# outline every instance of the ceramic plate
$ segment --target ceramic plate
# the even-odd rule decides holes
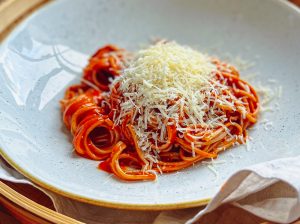
[[[78,200],[99,205],[122,208],[143,209],[164,209],[190,207],[206,203],[214,195],[226,178],[239,169],[261,162],[284,157],[299,155],[300,141],[300,76],[299,72],[300,52],[300,11],[285,1],[237,0],[192,0],[186,1],[176,0],[156,1],[124,0],[113,1],[95,0],[63,0],[50,3],[34,14],[15,30],[2,44],[0,52],[0,143],[2,156],[13,166],[32,181],[50,190]],[[272,110],[263,112],[259,124],[249,133],[252,139],[248,147],[240,146],[224,152],[213,165],[200,164],[176,173],[161,175],[156,182],[126,182],[118,180],[111,175],[97,169],[98,162],[79,157],[73,151],[70,134],[63,125],[59,102],[67,86],[80,80],[82,68],[86,65],[88,57],[101,46],[110,43],[132,50],[144,45],[153,37],[165,38],[196,47],[200,50],[223,57],[227,55],[239,56],[254,65],[241,75],[255,73],[263,86],[269,86],[275,95],[270,105]]]

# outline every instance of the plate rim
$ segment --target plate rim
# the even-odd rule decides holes
[[[184,202],[170,203],[148,204],[136,204],[132,203],[114,202],[109,201],[101,199],[94,199],[84,196],[66,191],[43,181],[39,178],[31,174],[22,168],[9,157],[0,146],[0,154],[4,160],[12,166],[16,170],[31,181],[38,186],[50,191],[69,198],[74,199],[78,201],[94,205],[107,207],[112,208],[132,210],[148,210],[152,211],[159,210],[169,210],[176,209],[189,208],[208,204],[211,198],[205,198],[197,200],[190,201]]]
[[[78,194],[70,192],[64,189],[60,188],[40,179],[40,178],[29,172],[28,172],[20,166],[11,158],[6,154],[4,149],[0,147],[0,154],[4,160],[20,173],[34,183],[37,187],[41,187],[45,189],[58,194],[74,200],[98,206],[102,206],[112,208],[132,210],[142,210],[146,211],[167,210],[179,209],[188,208],[206,205],[211,201],[212,197],[209,197],[195,200],[191,200],[183,202],[170,203],[144,204],[127,203],[119,202],[112,202],[107,200],[99,199],[95,199]],[[39,13],[46,9],[46,5],[51,7],[53,2],[49,2],[40,8],[18,24],[14,29],[10,31],[0,43],[0,54],[9,40],[9,39],[16,35],[18,31],[25,27],[27,23]],[[300,17],[300,7],[298,7],[292,3],[286,0],[279,0],[277,1],[270,1],[270,4],[277,4],[281,7],[288,9],[290,12],[295,13]]]

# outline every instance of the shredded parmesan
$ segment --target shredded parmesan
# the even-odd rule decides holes
[[[229,88],[212,78],[217,69],[208,56],[186,46],[182,46],[174,42],[166,42],[162,41],[145,49],[138,51],[134,58],[122,72],[121,76],[115,79],[112,85],[119,84],[119,89],[123,95],[120,105],[120,112],[118,116],[114,121],[116,125],[121,124],[123,120],[128,113],[134,113],[134,128],[138,138],[138,144],[142,151],[147,152],[148,160],[152,156],[150,144],[147,139],[151,138],[155,141],[155,145],[165,143],[168,136],[166,131],[168,124],[173,123],[176,127],[177,131],[183,131],[188,127],[199,124],[211,128],[223,125],[227,117],[216,113],[217,109],[216,104],[225,105],[234,108],[234,106],[229,100],[235,96],[225,96],[219,93]],[[183,116],[183,122],[179,123],[179,116]],[[157,126],[153,128],[153,120],[157,122]],[[152,132],[146,131],[150,124]],[[194,157],[194,146],[192,143],[193,153]],[[214,102],[212,107],[209,102]],[[242,112],[245,108],[240,108]]]
[[[215,168],[215,167],[211,165],[207,165],[207,168],[212,171],[216,178],[217,179],[219,179],[219,173]]]

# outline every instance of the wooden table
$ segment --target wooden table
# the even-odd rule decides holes
[[[76,224],[80,222],[65,216],[54,211],[54,207],[51,200],[42,192],[31,186],[20,184],[15,184],[2,180],[0,183],[0,224],[13,224],[22,223],[29,224],[68,223]],[[32,12],[33,12],[52,0],[0,0],[0,41],[4,39],[16,25]],[[272,223],[255,216],[243,210],[230,205],[224,205],[213,212],[204,216],[199,222],[199,224],[205,223],[226,224],[270,224]],[[300,0],[290,0],[297,5],[300,6]],[[237,213],[239,217],[244,216],[243,220],[235,219]],[[300,224],[299,220],[293,224]]]

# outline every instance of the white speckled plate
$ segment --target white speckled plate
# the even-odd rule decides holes
[[[112,207],[138,209],[164,209],[190,207],[207,203],[228,176],[237,170],[253,164],[277,158],[299,155],[300,143],[300,71],[300,14],[298,9],[289,5],[286,1],[258,0],[190,0],[186,1],[176,0],[156,1],[124,0],[111,1],[99,0],[64,0],[51,3],[33,15],[14,31],[0,47],[0,144],[2,156],[19,171],[37,184],[66,196],[90,203]],[[257,79],[275,89],[276,85],[281,85],[283,90],[282,97],[274,101],[274,112],[264,113],[255,129],[250,132],[252,139],[248,151],[242,145],[222,154],[217,160],[222,162],[214,166],[219,174],[218,178],[206,165],[199,165],[179,172],[160,176],[156,182],[123,182],[96,168],[98,162],[82,158],[73,153],[70,135],[65,129],[62,123],[59,102],[63,95],[65,87],[80,80],[82,67],[87,63],[87,57],[103,44],[112,43],[130,49],[135,49],[148,42],[150,37],[163,37],[185,44],[196,46],[200,49],[223,56],[227,52],[255,63],[251,72],[259,72]],[[278,80],[277,84],[268,79]],[[273,122],[265,126],[267,120]]]

